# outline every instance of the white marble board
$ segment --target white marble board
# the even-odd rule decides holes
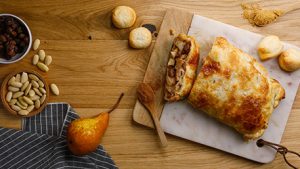
[[[241,136],[237,132],[212,118],[209,117],[204,113],[194,109],[185,101],[165,105],[160,121],[165,132],[205,145],[231,153],[252,160],[263,163],[271,162],[275,157],[276,153],[274,150],[267,147],[260,148],[256,146],[256,140],[248,142],[244,142]],[[263,36],[207,18],[198,15],[194,15],[188,34],[194,36],[200,44],[200,57],[206,56],[210,50],[215,37],[222,36],[229,40],[233,44],[247,53],[253,56],[259,61],[260,61],[257,54],[257,45]],[[261,63],[268,69],[270,76],[278,80],[282,85],[286,91],[286,97],[275,110],[270,118],[269,125],[263,136],[260,138],[276,143],[280,143],[299,85],[300,75],[300,71],[289,73],[282,71],[279,67],[276,59],[266,61]],[[284,44],[284,48],[294,48],[300,50],[300,49],[295,46],[285,43]]]

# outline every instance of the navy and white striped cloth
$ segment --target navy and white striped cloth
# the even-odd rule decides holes
[[[86,168],[91,169],[114,169],[118,168],[110,157],[100,145],[96,151],[88,155],[79,157],[71,154],[68,150],[66,139],[66,128],[72,120],[79,118],[77,114],[73,110],[69,104],[61,103],[49,103],[41,113],[35,116],[22,119],[22,130],[9,129],[0,127],[0,169],[14,169],[18,168],[23,169],[38,169],[42,168],[49,169],[59,169],[63,168],[80,169]]]

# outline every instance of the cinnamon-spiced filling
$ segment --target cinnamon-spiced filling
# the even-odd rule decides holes
[[[190,41],[184,41],[177,39],[174,42],[174,43],[170,52],[170,54],[167,68],[166,89],[166,94],[167,98],[169,98],[173,96],[175,96],[176,91],[180,91],[183,85],[183,79],[185,75],[186,71],[187,59],[187,57],[190,51],[191,43]]]

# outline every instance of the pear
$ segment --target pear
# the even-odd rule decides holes
[[[100,143],[101,139],[103,136],[108,126],[109,120],[109,113],[113,111],[113,110],[117,108],[124,94],[122,93],[119,98],[117,102],[108,112],[103,112],[98,115],[98,116],[91,118],[80,118],[73,121],[69,124],[67,131],[67,141],[69,150],[75,155],[79,156],[88,154],[96,150]]]

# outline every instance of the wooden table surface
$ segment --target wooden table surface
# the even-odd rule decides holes
[[[49,81],[57,84],[61,91],[61,95],[57,97],[53,96],[49,97],[51,102],[69,102],[82,117],[91,116],[109,108],[115,101],[121,92],[125,92],[125,96],[119,108],[111,116],[109,127],[103,139],[102,143],[120,168],[125,169],[190,168],[288,168],[281,156],[277,155],[275,160],[269,164],[260,164],[217,150],[173,136],[167,135],[169,146],[165,149],[160,148],[158,138],[153,130],[136,124],[132,120],[132,111],[136,98],[136,86],[142,81],[151,52],[153,48],[154,40],[150,48],[142,50],[135,50],[128,48],[127,39],[130,29],[119,30],[112,27],[110,19],[110,12],[116,5],[127,5],[132,7],[136,10],[138,18],[135,27],[148,23],[155,24],[158,30],[167,8],[179,8],[248,30],[263,34],[275,34],[285,41],[300,46],[300,10],[291,12],[280,18],[276,23],[260,28],[250,26],[241,16],[240,0],[205,0],[201,1],[195,0],[184,1],[180,0],[139,0],[133,1],[127,0],[23,0],[0,0],[0,13],[12,13],[24,19],[29,25],[33,34],[33,39],[38,38],[42,41],[40,48],[53,57],[53,63],[48,74],[43,74]],[[281,143],[295,151],[300,151],[300,92],[299,90]],[[34,52],[32,51],[21,61],[11,65],[0,65],[0,80],[2,81],[6,74],[15,69],[22,68],[37,69],[30,64]],[[13,117],[6,112],[1,103],[0,112],[0,127],[20,128],[20,119]],[[280,8],[287,7],[297,1],[293,0],[267,0],[263,1],[255,0],[268,8]],[[300,168],[300,161],[292,157],[292,161]]]

